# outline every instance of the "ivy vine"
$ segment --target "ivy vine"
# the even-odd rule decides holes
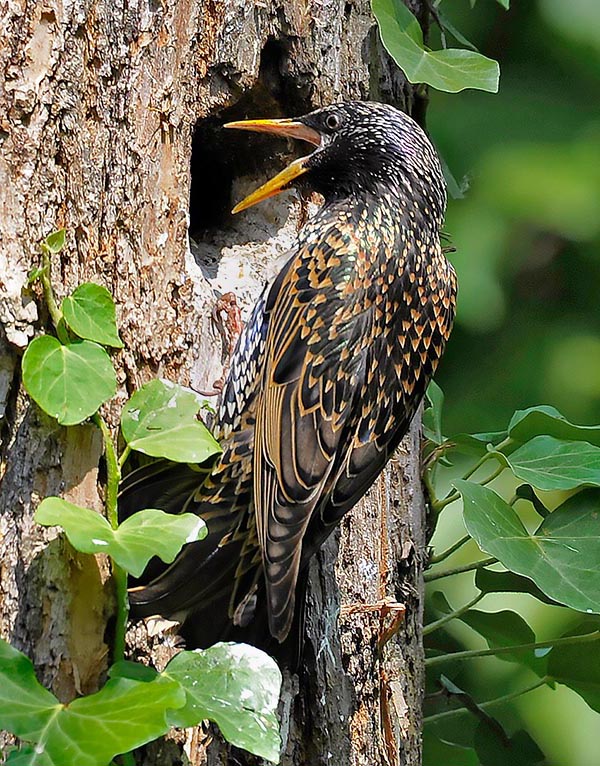
[[[23,386],[40,408],[64,426],[72,426],[90,419],[102,432],[107,470],[104,516],[56,497],[43,498],[34,516],[38,524],[61,527],[74,548],[84,553],[104,553],[110,557],[117,599],[117,616],[109,679],[98,692],[63,704],[37,681],[31,660],[6,642],[0,639],[0,728],[18,736],[23,745],[10,751],[5,762],[11,766],[64,766],[65,762],[83,766],[108,766],[118,755],[125,766],[134,764],[131,751],[167,733],[172,726],[191,727],[206,719],[216,722],[227,741],[278,764],[280,740],[276,713],[282,676],[275,662],[263,652],[244,644],[220,643],[204,651],[180,651],[160,673],[139,663],[125,662],[125,632],[128,618],[127,575],[139,576],[153,555],[170,564],[184,544],[202,539],[206,533],[204,522],[192,513],[173,516],[156,509],[144,509],[118,524],[117,497],[122,468],[132,450],[178,462],[205,463],[220,454],[220,446],[196,415],[204,404],[193,391],[164,380],[153,380],[134,393],[122,412],[120,428],[125,445],[121,454],[99,409],[116,393],[116,375],[108,350],[121,347],[113,298],[104,287],[90,283],[80,285],[58,305],[51,283],[51,258],[65,246],[65,230],[59,230],[43,240],[41,266],[30,273],[30,284],[39,279],[56,335],[43,334],[31,341],[22,359]]]

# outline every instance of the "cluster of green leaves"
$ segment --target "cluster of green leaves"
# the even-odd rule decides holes
[[[167,733],[171,726],[191,727],[206,719],[215,721],[228,741],[276,763],[279,758],[279,737],[276,713],[281,677],[276,663],[262,652],[248,645],[220,643],[204,651],[180,651],[161,673],[137,663],[121,662],[111,666],[109,680],[99,692],[62,704],[37,681],[31,660],[0,639],[0,719],[3,727],[29,744],[11,752],[5,763],[11,766],[63,766],[68,763],[80,766],[106,766],[116,756],[141,746]]]
[[[499,81],[499,66],[497,62],[482,55],[453,25],[440,8],[441,0],[431,3],[431,13],[440,30],[442,50],[432,50],[425,44],[421,25],[402,0],[371,0],[372,9],[378,24],[382,42],[389,53],[410,82],[414,84],[423,83],[445,92],[454,93],[470,88],[497,93]],[[446,32],[454,38],[465,48],[448,48],[446,44]],[[498,0],[507,10],[509,0]]]
[[[600,426],[581,426],[571,423],[552,407],[538,406],[515,412],[504,432],[443,436],[441,422],[443,395],[438,387],[432,383],[424,421],[427,439],[425,479],[434,516],[456,501],[462,500],[464,524],[468,533],[445,551],[433,556],[425,579],[430,582],[467,571],[475,571],[476,596],[467,603],[453,608],[440,591],[428,592],[428,612],[431,619],[425,627],[429,697],[426,719],[426,764],[439,763],[492,766],[510,761],[523,766],[541,763],[545,757],[528,733],[520,730],[509,735],[487,709],[545,685],[563,684],[579,694],[591,708],[600,713],[600,652],[582,652],[580,645],[600,641],[600,576],[597,564],[600,551]],[[463,661],[489,655],[520,665],[534,676],[531,685],[479,704],[467,690],[459,688],[456,679]],[[517,593],[530,595],[544,604],[567,607],[572,615],[583,613],[566,634],[541,642],[521,615],[513,611],[485,612],[473,608],[491,593]],[[453,620],[467,625],[487,642],[488,649],[461,649],[446,629]],[[444,562],[473,539],[486,557],[451,568]],[[444,477],[456,462],[469,466],[462,479],[452,479],[450,491],[443,493]],[[446,676],[438,671],[444,665]]]
[[[117,613],[114,658],[109,680],[99,692],[64,705],[38,683],[30,660],[5,642],[0,642],[0,726],[29,744],[10,753],[7,764],[47,766],[76,762],[82,766],[106,766],[117,754],[124,754],[166,733],[171,726],[190,727],[207,718],[217,723],[227,740],[273,762],[279,761],[279,735],[276,711],[282,678],[275,662],[264,653],[247,645],[218,644],[203,652],[179,652],[162,673],[123,660],[128,609],[127,573],[139,577],[153,555],[170,564],[185,544],[200,540],[207,534],[203,521],[194,514],[169,515],[158,509],[144,509],[118,524],[117,498],[121,469],[132,450],[173,461],[206,464],[217,456],[221,448],[197,416],[203,404],[194,392],[164,380],[153,380],[134,393],[122,411],[120,427],[125,447],[119,459],[109,428],[97,410],[116,393],[116,376],[107,348],[122,348],[117,329],[115,304],[105,287],[84,283],[57,305],[50,280],[50,257],[64,246],[65,230],[50,235],[42,244],[42,266],[30,274],[30,281],[41,280],[47,305],[58,336],[43,335],[31,341],[22,359],[23,386],[43,411],[65,426],[79,424],[90,418],[102,431],[107,468],[106,517],[57,497],[43,498],[34,517],[39,524],[62,527],[73,547],[84,553],[104,553],[110,556],[117,595]]]

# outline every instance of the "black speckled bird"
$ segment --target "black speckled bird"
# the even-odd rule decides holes
[[[172,565],[151,583],[130,593],[135,615],[159,614],[187,621],[188,640],[202,647],[220,639],[242,639],[264,644],[261,631],[282,642],[288,637],[302,598],[306,563],[344,515],[369,489],[405,434],[440,359],[452,328],[457,280],[439,245],[447,194],[438,158],[425,133],[411,118],[392,107],[375,103],[351,102],[329,106],[294,120],[261,120],[231,123],[225,127],[264,132],[306,140],[316,147],[311,154],[296,161],[234,208],[235,213],[292,185],[322,193],[325,203],[303,229],[277,278],[267,286],[237,344],[218,412],[217,436],[223,447],[223,455],[202,487],[191,467],[161,463],[130,476],[121,499],[126,512],[148,505],[173,512],[193,510],[205,519],[210,533],[204,541],[188,545]]]

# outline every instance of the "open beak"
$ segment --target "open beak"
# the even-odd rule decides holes
[[[230,128],[268,133],[283,137],[290,137],[306,141],[318,147],[321,143],[321,136],[317,131],[305,125],[301,122],[288,119],[278,119],[276,120],[252,120],[232,122],[225,124],[224,128]],[[238,213],[265,199],[274,196],[287,188],[297,178],[308,170],[307,163],[308,156],[294,161],[282,171],[248,196],[234,207],[232,213]]]

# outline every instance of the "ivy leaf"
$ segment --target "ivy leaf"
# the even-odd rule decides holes
[[[517,410],[513,415],[508,427],[508,433],[511,438],[522,443],[541,435],[548,435],[562,440],[583,441],[600,447],[600,426],[582,426],[571,423],[557,410],[550,406],[541,405],[523,410]]]
[[[445,594],[441,591],[435,591],[428,597],[428,604],[432,607],[437,611],[443,614],[449,614],[454,611],[447,599]]]
[[[33,763],[36,766],[46,766],[51,763],[43,753],[38,754],[32,746],[25,746],[21,748],[12,750],[8,753],[8,757],[4,762],[5,766],[32,766]]]
[[[204,425],[195,417],[203,405],[195,393],[171,382],[157,379],[150,382],[134,393],[122,412],[121,423],[123,437],[132,449],[154,457],[163,457],[176,462],[200,463],[221,452],[221,447]]]
[[[152,667],[141,664],[142,663],[126,660],[120,660],[112,665],[107,672],[110,678],[127,678],[138,681],[149,682],[155,679],[159,672]]]
[[[423,766],[440,766],[441,763],[445,766],[479,766],[479,761],[473,749],[448,742],[440,740],[437,735],[433,733],[433,727],[426,725],[424,735],[423,760]]]
[[[151,558],[156,555],[166,563],[171,563],[184,545],[201,539],[206,536],[206,527],[202,519],[191,513],[172,515],[156,509],[147,509],[134,514],[113,530],[106,519],[97,512],[73,504],[57,497],[47,497],[40,503],[34,517],[37,523],[47,526],[61,526],[72,545],[78,550],[85,553],[106,553],[121,567],[136,577],[140,576]]]
[[[61,308],[66,322],[73,332],[80,337],[107,346],[122,348],[123,344],[119,337],[117,328],[115,304],[109,291],[103,286],[90,283],[84,283],[76,288],[73,293],[63,299]]]
[[[499,612],[488,612],[472,609],[461,615],[459,619],[485,638],[490,648],[504,647],[519,644],[535,643],[536,639],[535,634],[525,620],[518,614],[509,610],[503,610]],[[515,662],[526,665],[542,678],[546,673],[546,663],[542,657],[535,656],[534,649],[518,651],[512,654],[503,653],[497,655],[498,659],[511,662]]]
[[[583,486],[600,486],[600,447],[579,441],[563,441],[550,436],[537,436],[524,444],[504,459],[516,477],[541,490],[568,490]]]
[[[171,724],[183,728],[195,725],[205,718],[214,721],[229,742],[274,763],[279,763],[280,747],[279,727],[276,714],[281,684],[281,674],[274,660],[260,650],[246,644],[219,643],[203,651],[182,651],[170,661],[162,675],[177,681],[186,691],[186,705],[171,714]]]
[[[495,733],[497,737],[505,741],[507,737],[500,723],[492,716],[478,703],[474,700],[472,696],[457,686],[445,676],[443,674],[440,678],[440,683],[445,690],[453,697],[457,699],[470,713],[484,725],[487,731]],[[473,735],[470,735],[468,745],[473,743]],[[458,736],[464,736],[462,733]]]
[[[548,657],[548,670],[554,680],[567,686],[580,695],[593,710],[600,713],[600,653],[596,645],[590,645],[586,648],[576,644],[570,645],[554,646]],[[589,634],[598,630],[598,622],[586,622],[569,631],[564,636],[572,636]]]
[[[598,552],[600,548],[600,493],[596,490],[586,490],[571,497],[544,520],[534,535],[528,533],[513,508],[491,489],[463,480],[456,480],[454,484],[463,497],[465,525],[482,550],[499,559],[505,567],[516,573],[530,578],[550,597],[577,610],[600,614],[600,570],[598,566]]]
[[[476,587],[484,593],[522,593],[530,595],[542,602],[554,606],[563,606],[549,597],[539,589],[533,581],[526,577],[508,571],[504,572],[500,572],[488,569],[480,569],[476,571],[475,582]]]
[[[31,661],[0,638],[0,727],[27,741],[35,743],[34,760],[25,760],[33,752],[27,747],[12,759],[12,763],[34,763],[38,766],[63,766],[70,763],[79,766],[107,766],[114,756],[132,750],[166,733],[169,727],[166,717],[167,710],[181,707],[185,700],[185,695],[179,684],[159,675],[151,684],[121,678],[110,680],[98,693],[72,701],[68,706],[62,704],[37,681]]]
[[[74,425],[82,422],[95,413],[102,404],[113,396],[116,390],[116,376],[109,357],[104,349],[95,343],[85,340],[63,345],[54,336],[44,335],[33,340],[28,346],[22,360],[23,383],[27,391],[38,405],[62,425]]]
[[[486,723],[481,722],[475,731],[474,738],[475,749],[479,758],[480,766],[505,766],[509,763],[513,766],[534,766],[545,761],[545,756],[531,736],[525,730],[519,730],[511,737],[499,737],[497,732],[492,731]]]
[[[430,51],[425,47],[421,28],[418,21],[401,0],[372,0],[372,9],[378,23],[383,44],[411,83],[426,83],[440,90],[453,93],[469,88],[479,89],[495,93],[498,91],[499,69],[498,63],[476,52],[459,49],[448,49],[437,51]]]
[[[437,9],[437,15],[443,29],[450,33],[455,39],[459,43],[463,46],[473,51],[478,52],[477,47],[466,38],[451,22],[449,18],[445,15],[439,6]]]
[[[42,248],[46,249],[49,253],[56,254],[60,252],[63,248],[65,243],[66,230],[63,228],[48,235],[42,243]]]
[[[0,730],[6,730],[23,739],[36,741],[34,733],[39,730],[51,725],[51,720],[61,706],[56,698],[37,681],[31,661],[24,655],[0,638],[0,720]]]
[[[462,454],[467,454],[477,456],[483,456],[488,450],[488,445],[495,447],[507,437],[506,431],[499,431],[497,432],[489,432],[470,434],[462,433],[447,437],[445,444],[448,444],[449,448],[457,451]]]
[[[544,518],[549,515],[551,511],[547,508],[537,496],[533,487],[528,484],[523,484],[516,487],[515,494],[517,498],[526,500],[531,503],[534,509],[540,516]]]

